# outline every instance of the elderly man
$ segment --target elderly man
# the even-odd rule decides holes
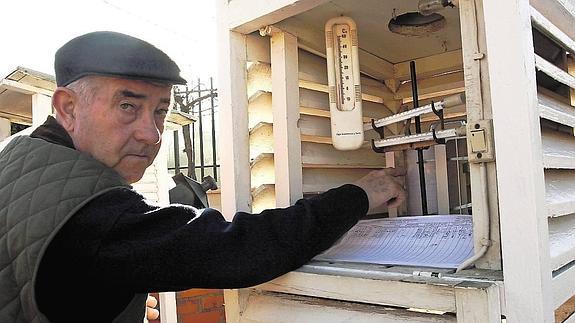
[[[57,88],[52,103],[56,113],[30,135],[16,138],[0,154],[0,322],[141,322],[144,312],[146,293],[152,291],[170,291],[194,288],[240,288],[262,283],[299,267],[330,246],[370,210],[386,203],[396,207],[406,195],[395,181],[393,169],[374,172],[353,185],[348,184],[309,199],[302,199],[289,208],[267,210],[259,214],[237,213],[232,222],[226,222],[218,211],[210,209],[200,211],[182,204],[159,207],[151,204],[128,186],[141,178],[158,153],[165,117],[170,108],[172,85],[186,83],[179,75],[179,68],[166,54],[144,41],[115,32],[96,32],[74,38],[57,51],[55,59]]]

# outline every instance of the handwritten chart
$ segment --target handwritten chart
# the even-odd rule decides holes
[[[420,266],[442,268],[455,268],[473,255],[472,220],[471,216],[465,215],[438,215],[436,216],[421,216],[390,218],[360,221],[330,249],[315,257],[316,260],[370,263],[386,265],[399,265]]]

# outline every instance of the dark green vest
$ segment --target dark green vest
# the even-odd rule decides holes
[[[49,322],[38,310],[34,289],[39,263],[48,245],[55,235],[71,216],[92,199],[111,190],[121,187],[128,187],[124,180],[112,169],[84,154],[69,148],[26,136],[16,138],[0,152],[0,322]],[[134,315],[143,321],[145,295],[138,295],[114,322],[129,322]]]

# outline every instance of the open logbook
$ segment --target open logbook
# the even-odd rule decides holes
[[[465,215],[433,215],[431,216],[417,216],[377,219],[373,220],[362,220],[357,224],[332,247],[314,258],[317,260],[368,263],[387,265],[400,265],[442,268],[455,268],[473,255],[472,220],[471,216]]]

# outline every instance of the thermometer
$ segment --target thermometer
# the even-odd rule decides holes
[[[328,80],[331,122],[331,130],[333,146],[339,150],[351,150],[358,149],[363,143],[364,137],[362,115],[362,105],[358,51],[357,27],[354,21],[348,17],[336,17],[328,20],[325,26]]]

